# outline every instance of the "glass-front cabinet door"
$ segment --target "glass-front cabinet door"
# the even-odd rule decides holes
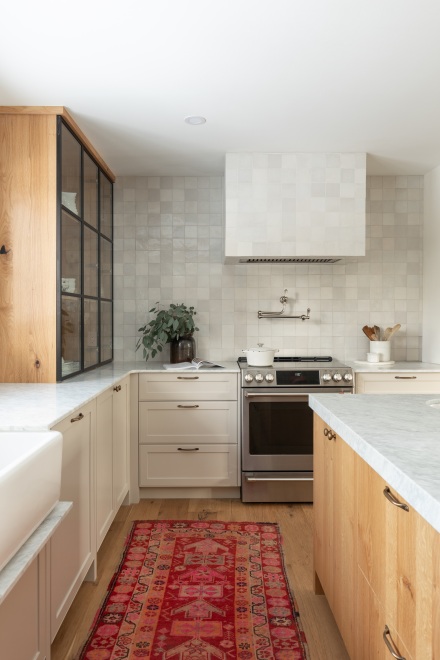
[[[112,183],[60,117],[58,119],[58,321],[57,380],[62,380],[112,360],[113,356],[113,194]]]

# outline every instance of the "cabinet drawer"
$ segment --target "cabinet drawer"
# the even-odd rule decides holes
[[[140,402],[139,407],[139,444],[186,444],[190,443],[209,444],[237,444],[237,403],[228,401],[222,402],[206,402],[181,401],[177,402]]]
[[[390,630],[386,637],[394,652],[408,660],[412,659],[389,619],[362,572],[358,569],[358,595],[357,618],[358,622],[357,649],[356,660],[392,660],[393,656],[388,648],[384,639],[385,625]],[[425,660],[432,656],[424,656]]]
[[[358,563],[385,611],[389,621],[394,627],[414,660],[431,657],[432,641],[433,548],[436,532],[410,505],[408,511],[395,505],[384,496],[384,490],[387,486],[386,482],[370,467],[359,458],[358,466]],[[390,497],[400,504],[407,504],[394,489],[390,489]]]
[[[171,373],[139,374],[139,401],[189,400],[237,400],[238,382],[238,374],[224,373],[199,373]]]
[[[237,445],[223,445],[199,446],[195,444],[179,451],[179,445],[139,445],[139,486],[144,487],[203,487],[238,486],[237,465]],[[194,451],[183,451],[190,448]]]
[[[431,394],[440,393],[440,373],[422,373],[401,372],[397,373],[362,373],[356,374],[356,394],[369,393],[410,393]]]

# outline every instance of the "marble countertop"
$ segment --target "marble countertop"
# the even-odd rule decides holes
[[[13,557],[0,572],[0,605],[4,600],[41,550],[53,534],[61,522],[73,506],[72,502],[59,502],[46,518]]]
[[[431,373],[440,372],[440,364],[407,361],[401,362],[397,362],[393,365],[387,366],[380,366],[380,363],[371,363],[371,365],[361,365],[351,361],[347,361],[343,363],[352,368],[355,373],[391,373],[395,372],[422,373]]]
[[[440,533],[440,409],[435,409],[427,405],[428,400],[439,399],[438,395],[420,394],[361,394],[350,396],[342,396],[338,394],[315,394],[309,396],[309,405],[334,431],[394,489],[429,523]]]
[[[164,370],[162,363],[114,362],[58,384],[0,383],[0,431],[44,431],[48,430],[79,408],[92,400],[107,389],[113,386],[130,373],[182,373],[181,369]],[[198,369],[197,373],[217,372],[228,373],[239,373],[238,364],[233,362],[224,362],[224,368],[215,367]],[[184,373],[194,373],[196,369],[186,369]]]

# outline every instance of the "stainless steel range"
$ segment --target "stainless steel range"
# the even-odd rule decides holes
[[[308,394],[328,392],[347,394],[353,393],[353,373],[351,368],[329,357],[306,358],[275,357],[271,367],[249,367],[245,358],[239,358],[238,363],[241,371],[242,439],[242,502],[313,502],[313,413],[308,404]]]

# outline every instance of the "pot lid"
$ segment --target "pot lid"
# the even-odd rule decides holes
[[[263,344],[258,344],[258,347],[246,349],[242,349],[244,353],[245,352],[251,351],[256,352],[277,352],[280,350],[266,347],[263,347]]]

